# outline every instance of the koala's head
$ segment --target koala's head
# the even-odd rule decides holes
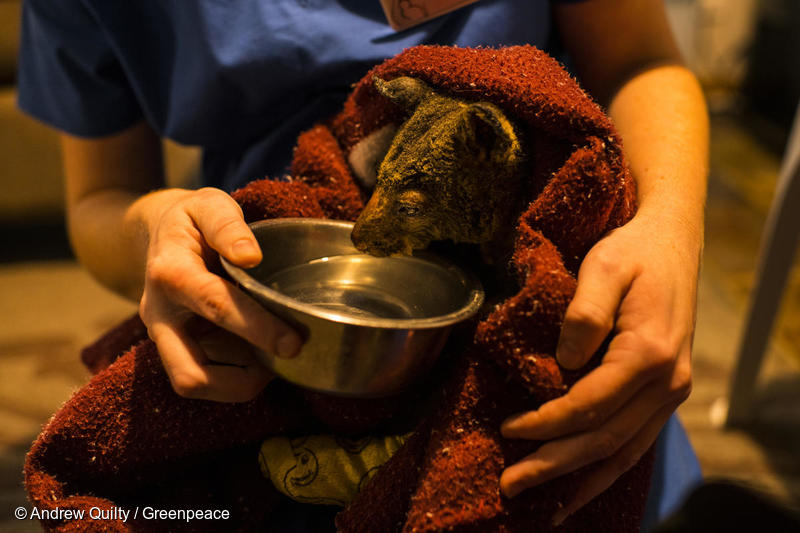
[[[378,169],[376,186],[371,198],[357,221],[351,236],[358,250],[379,256],[409,254],[415,249],[426,248],[430,242],[449,239],[455,242],[484,243],[492,239],[501,221],[506,220],[519,192],[523,153],[515,127],[497,106],[487,102],[472,102],[439,94],[418,79],[403,77],[387,82],[376,78],[375,83],[379,92],[407,110],[410,116],[397,131]]]

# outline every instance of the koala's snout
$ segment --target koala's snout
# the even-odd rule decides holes
[[[402,253],[406,253],[407,246],[403,237],[399,232],[393,217],[386,212],[387,203],[381,196],[380,192],[376,190],[357,220],[351,233],[351,240],[356,248],[360,251],[374,256],[383,257]]]
[[[374,227],[368,223],[359,218],[354,227],[351,234],[351,240],[356,248],[361,252],[379,256],[389,255],[382,252],[382,245],[386,242],[382,242]]]
[[[351,239],[356,248],[360,251],[378,257],[384,257],[398,254],[404,252],[405,245],[403,240],[400,236],[388,234],[380,227],[370,223],[369,221],[358,221],[355,226],[351,234]]]
[[[351,240],[356,249],[362,252],[366,252],[367,245],[365,233],[363,225],[359,220],[355,224],[351,233]]]

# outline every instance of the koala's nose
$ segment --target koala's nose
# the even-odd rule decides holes
[[[364,225],[360,219],[356,221],[356,222],[351,233],[351,240],[354,245],[358,250],[362,252],[366,252],[368,245],[367,240],[365,234]]]
[[[384,257],[399,253],[404,249],[403,239],[384,224],[377,223],[375,220],[360,218],[356,223],[351,233],[351,240],[356,248],[360,251],[378,257]]]
[[[382,258],[390,253],[387,249],[388,240],[378,231],[367,223],[357,222],[351,234],[351,240],[358,251]]]

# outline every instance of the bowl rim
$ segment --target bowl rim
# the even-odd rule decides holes
[[[286,308],[315,317],[342,324],[388,329],[428,329],[445,327],[465,320],[477,313],[484,301],[484,293],[481,283],[475,275],[442,256],[426,251],[418,251],[406,258],[434,263],[455,275],[469,292],[464,304],[454,312],[427,318],[388,318],[376,317],[366,318],[342,314],[300,301],[268,287],[255,279],[244,269],[233,264],[220,255],[220,261],[223,267],[233,279],[237,283],[249,291],[257,294]],[[247,225],[253,230],[266,226],[297,225],[315,225],[353,228],[354,222],[317,218],[292,217],[256,221]],[[368,255],[355,250],[353,254],[342,255]]]

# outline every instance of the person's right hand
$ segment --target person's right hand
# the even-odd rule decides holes
[[[263,257],[254,236],[246,224],[239,206],[229,195],[218,189],[205,188],[195,191],[172,191],[160,197],[169,204],[152,211],[155,215],[147,223],[148,242],[144,289],[140,304],[140,314],[150,337],[157,345],[164,367],[176,392],[183,397],[235,402],[249,400],[256,396],[271,378],[270,372],[256,361],[251,349],[242,339],[268,353],[282,357],[293,357],[303,343],[299,335],[230,283],[208,270],[218,253],[232,263],[245,268],[257,265]],[[234,335],[220,332],[204,339],[194,339],[187,333],[186,322],[195,315],[199,315]]]

